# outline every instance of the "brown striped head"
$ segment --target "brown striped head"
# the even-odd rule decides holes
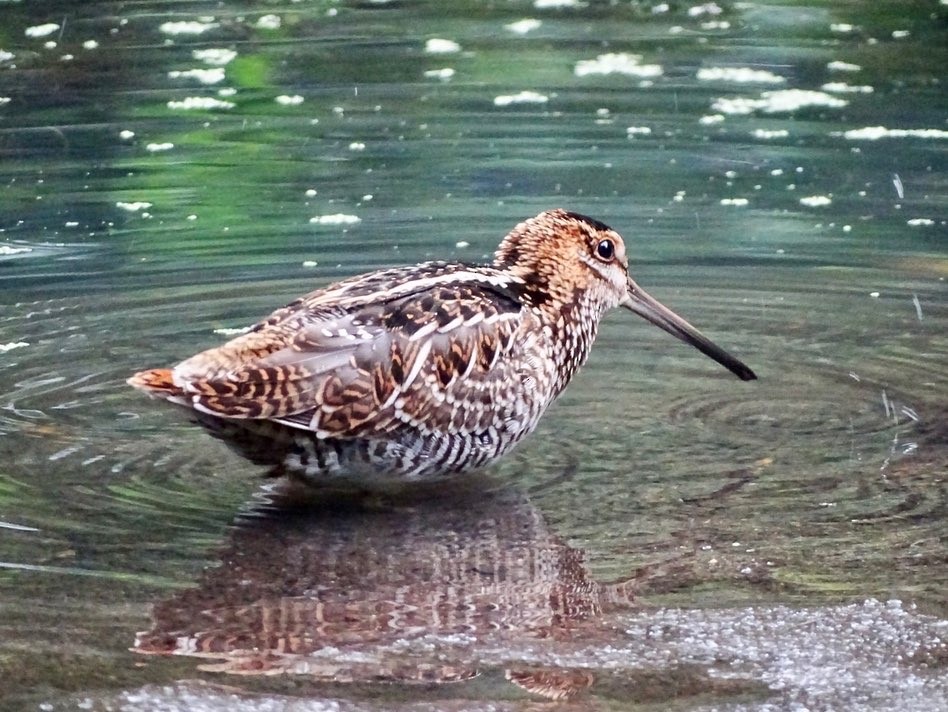
[[[583,301],[601,313],[620,304],[627,296],[628,264],[623,241],[620,235],[606,225],[589,217],[555,208],[519,224],[506,236],[495,254],[494,266],[514,274],[525,282],[531,290],[558,306]]]
[[[556,208],[519,224],[506,236],[495,254],[495,267],[511,273],[523,280],[535,303],[544,303],[561,314],[574,305],[583,307],[584,317],[600,318],[607,309],[621,305],[681,340],[693,346],[731,371],[744,381],[757,378],[750,368],[715,344],[689,323],[652,297],[634,282],[628,272],[628,262],[622,238],[605,224],[588,217]]]

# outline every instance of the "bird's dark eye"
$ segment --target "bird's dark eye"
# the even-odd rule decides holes
[[[612,260],[615,254],[615,246],[613,241],[609,239],[604,239],[599,241],[596,247],[596,254],[598,258],[604,261],[608,261]]]

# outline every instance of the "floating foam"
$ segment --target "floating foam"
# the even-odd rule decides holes
[[[361,222],[361,218],[357,216],[349,214],[338,213],[311,217],[309,221],[311,224],[332,225],[341,225],[356,224]]]
[[[217,22],[211,21],[202,22],[200,21],[174,21],[162,23],[159,27],[159,31],[164,34],[173,35],[198,35],[215,28],[219,26]]]
[[[423,73],[426,78],[432,78],[444,81],[450,80],[456,73],[454,69],[449,67],[439,69],[427,70]]]
[[[863,68],[859,65],[837,60],[838,61],[832,61],[827,64],[827,69],[831,71],[837,71],[854,72],[859,71]]]
[[[688,9],[688,15],[691,17],[698,17],[704,15],[708,15],[715,16],[720,14],[723,12],[722,8],[713,2],[693,6]]]
[[[224,109],[230,109],[236,105],[232,102],[223,100],[212,97],[187,97],[186,99],[178,101],[171,101],[167,102],[167,108],[175,110],[201,110]]]
[[[786,82],[785,78],[765,70],[760,70],[744,67],[708,67],[699,69],[696,76],[701,81],[720,81],[738,83],[757,83],[780,84]]]
[[[585,3],[580,0],[534,0],[534,7],[538,9],[569,8],[585,7]]]
[[[660,64],[641,64],[642,56],[626,53],[608,53],[597,56],[594,60],[582,60],[576,63],[575,70],[575,76],[604,75],[616,73],[639,77],[653,77],[663,75],[663,70]]]
[[[948,138],[948,131],[940,129],[929,128],[921,129],[889,129],[883,126],[875,126],[849,130],[842,133],[843,137],[850,140],[878,140],[882,138],[903,138],[944,139]]]
[[[259,29],[270,30],[278,30],[281,26],[281,20],[280,16],[273,14],[269,14],[259,17],[254,26]]]
[[[186,70],[173,70],[168,72],[168,76],[173,79],[182,78],[192,78],[203,84],[208,85],[218,83],[224,80],[225,76],[225,70],[221,67],[216,67],[212,68],[198,68]]]
[[[788,130],[782,129],[767,130],[758,128],[752,132],[753,137],[765,140],[788,137],[789,133]]]
[[[532,91],[522,91],[517,94],[509,95],[499,95],[494,98],[494,102],[495,106],[508,106],[514,104],[545,104],[548,100],[548,96]]]
[[[792,112],[806,107],[840,108],[846,106],[848,102],[823,92],[809,90],[790,89],[764,92],[756,99],[745,97],[719,98],[712,103],[712,108],[720,113],[740,115],[749,114],[755,111],[761,111],[765,113],[773,113]]]
[[[213,66],[223,66],[229,63],[237,56],[237,52],[233,50],[222,48],[206,48],[194,50],[192,53],[193,58],[197,60]]]
[[[24,32],[25,36],[32,38],[37,38],[46,37],[54,33],[60,29],[60,25],[56,23],[46,23],[43,24],[27,27]]]
[[[822,85],[821,88],[823,91],[839,93],[871,93],[875,90],[872,86],[866,85],[850,85],[844,82],[830,82]]]
[[[527,18],[505,25],[506,30],[522,35],[537,29],[541,26],[542,22],[538,19]]]
[[[453,40],[437,38],[426,40],[425,48],[425,52],[431,54],[446,54],[459,52],[461,48],[459,44]]]

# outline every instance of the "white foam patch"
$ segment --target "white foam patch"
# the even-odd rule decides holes
[[[598,56],[591,60],[580,60],[575,66],[574,72],[576,76],[620,74],[639,77],[655,77],[663,74],[663,68],[657,64],[641,64],[641,55],[626,53],[606,53]]]
[[[586,3],[581,0],[534,0],[534,7],[538,9],[572,8],[584,7]]]
[[[206,64],[213,66],[223,66],[231,62],[237,56],[237,52],[233,50],[222,48],[207,48],[203,49],[197,49],[192,52],[193,58]]]
[[[186,70],[174,70],[167,72],[170,79],[194,79],[203,84],[208,85],[218,83],[224,80],[225,76],[225,70],[221,67],[215,67],[211,68],[198,68]]]
[[[273,14],[269,14],[259,17],[254,26],[259,29],[270,30],[276,30],[280,28],[282,23],[280,16]]]
[[[171,101],[167,102],[167,108],[175,110],[206,110],[231,109],[236,105],[232,102],[223,100],[212,97],[187,97],[186,99],[178,101]]]
[[[127,202],[123,201],[119,201],[115,203],[117,207],[130,212],[137,212],[152,207],[152,202],[140,201]]]
[[[696,79],[703,81],[718,81],[736,83],[755,83],[778,84],[785,83],[785,78],[769,71],[743,67],[708,67],[698,69]]]
[[[361,218],[357,216],[349,214],[338,213],[316,216],[310,218],[309,223],[313,224],[328,225],[343,225],[356,224],[361,222]]]
[[[170,150],[174,148],[174,144],[170,142],[157,142],[146,144],[145,149],[149,152],[161,152]]]
[[[510,95],[499,95],[494,98],[494,106],[507,106],[515,104],[544,104],[548,102],[548,96],[532,91],[522,91],[518,93]]]
[[[874,93],[874,88],[869,85],[851,85],[844,82],[830,82],[822,85],[821,90],[834,93]]]
[[[425,48],[425,52],[431,54],[449,54],[458,52],[462,49],[459,44],[453,40],[438,38],[433,38],[426,41]]]
[[[25,36],[32,38],[39,38],[46,37],[56,32],[60,29],[60,25],[56,23],[46,23],[43,24],[27,27],[24,32]]]
[[[439,69],[427,70],[423,73],[426,78],[438,79],[444,81],[450,80],[456,73],[454,69],[449,67]]]
[[[808,90],[788,89],[763,92],[759,98],[738,97],[718,98],[712,104],[713,109],[723,114],[742,115],[760,111],[764,113],[786,113],[809,107],[832,108],[841,108],[846,106],[849,102],[824,92]]]
[[[831,71],[852,72],[860,71],[863,68],[859,65],[837,60],[836,61],[832,61],[827,64],[827,69]]]
[[[18,341],[16,342],[0,343],[0,353],[5,353],[15,349],[27,347],[30,345],[28,342]]]
[[[0,245],[0,256],[8,256],[18,254],[22,254],[32,252],[32,248],[28,247],[15,247],[7,245]]]
[[[910,226],[932,226],[935,224],[934,220],[927,218],[915,218],[907,220],[907,224]]]
[[[0,49],[0,62],[8,61],[14,59],[15,57],[14,53]]]
[[[726,117],[722,114],[712,114],[700,117],[699,122],[702,125],[712,125],[724,122]]]
[[[641,135],[644,136],[651,135],[652,131],[650,127],[642,126],[631,126],[626,129],[627,136],[631,138],[632,137]]]
[[[516,34],[524,35],[539,28],[543,23],[539,20],[531,18],[526,18],[521,20],[505,25],[505,29]]]
[[[691,17],[697,17],[705,15],[715,16],[721,14],[723,11],[721,7],[715,2],[711,2],[693,6],[688,9],[688,15]]]
[[[878,140],[884,138],[911,138],[934,139],[948,139],[948,131],[940,129],[929,128],[921,129],[890,129],[883,126],[875,126],[849,130],[842,133],[843,137],[850,140]]]
[[[767,140],[779,138],[784,138],[790,135],[787,129],[778,129],[770,130],[757,128],[752,133],[753,137],[758,139]]]
[[[829,205],[833,202],[830,197],[823,195],[814,195],[800,198],[799,202],[803,205],[809,207],[820,207]]]
[[[301,105],[304,101],[304,97],[300,95],[279,95],[273,100],[280,105],[288,106]]]
[[[749,205],[749,200],[745,198],[727,198],[719,200],[721,205],[742,207]]]
[[[198,35],[218,27],[218,23],[213,21],[208,21],[204,22],[198,21],[172,21],[163,23],[159,27],[159,31],[164,34],[173,35]]]

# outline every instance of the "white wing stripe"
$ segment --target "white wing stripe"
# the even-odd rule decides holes
[[[427,340],[420,345],[418,353],[415,358],[411,370],[402,385],[401,389],[403,393],[416,378],[422,367],[426,362],[432,346],[431,340]]]

